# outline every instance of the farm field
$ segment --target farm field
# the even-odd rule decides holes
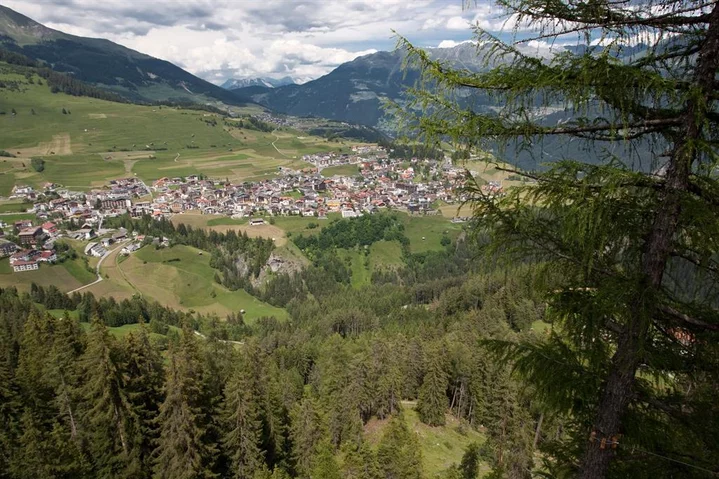
[[[86,97],[76,97],[60,93],[52,94],[47,84],[40,84],[40,77],[34,77],[32,84],[12,66],[0,62],[0,80],[19,82],[19,90],[0,89],[0,126],[0,149],[17,156],[13,158],[0,157],[0,195],[7,195],[14,184],[41,185],[46,182],[55,182],[77,190],[84,190],[104,184],[109,179],[136,175],[146,181],[168,176],[183,176],[202,173],[215,178],[227,178],[235,182],[259,180],[274,177],[281,167],[302,168],[310,165],[301,161],[302,155],[318,152],[348,150],[352,143],[330,142],[323,138],[308,136],[292,130],[262,132],[238,128],[214,113],[161,106],[145,106],[110,102]],[[31,157],[44,158],[44,171],[35,171],[30,164]]]
[[[107,276],[105,280],[87,289],[97,295],[113,296],[119,299],[130,297],[134,294],[140,294],[148,299],[155,300],[166,306],[187,311],[192,310],[204,314],[217,314],[221,319],[230,313],[245,309],[245,319],[250,323],[259,317],[272,316],[283,320],[287,318],[287,312],[283,309],[274,307],[263,302],[243,291],[231,291],[215,282],[214,278],[217,271],[209,265],[210,255],[188,246],[178,246],[156,250],[152,247],[146,246],[121,262],[111,256],[106,259],[101,269],[103,276]]]

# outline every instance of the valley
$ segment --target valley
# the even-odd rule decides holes
[[[444,2],[203,1],[103,2],[8,0],[0,14],[0,479],[630,479],[709,479],[719,472],[718,408],[719,353],[719,2]]]

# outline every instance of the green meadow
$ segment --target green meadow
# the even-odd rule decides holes
[[[348,150],[351,143],[333,142],[289,129],[265,132],[237,128],[227,119],[213,113],[162,106],[146,106],[111,102],[85,97],[76,97],[60,93],[53,94],[38,76],[32,77],[32,83],[24,76],[22,68],[0,63],[0,80],[14,83],[17,87],[0,89],[0,149],[13,154],[16,158],[0,157],[0,195],[7,195],[14,184],[41,185],[47,181],[82,190],[101,185],[110,179],[136,175],[145,181],[201,173],[214,178],[227,178],[233,181],[253,181],[274,177],[282,167],[301,168],[311,166],[301,160],[303,155],[318,152]],[[43,171],[35,171],[30,164],[30,158],[42,158],[45,162]]]

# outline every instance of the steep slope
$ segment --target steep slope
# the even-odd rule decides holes
[[[69,73],[82,80],[115,91],[128,98],[135,100],[173,100],[199,102],[218,101],[230,104],[240,103],[232,93],[197,77],[169,62],[152,57],[103,39],[79,37],[48,28],[19,13],[0,5],[0,47],[23,54],[35,60],[42,61],[57,71]]]

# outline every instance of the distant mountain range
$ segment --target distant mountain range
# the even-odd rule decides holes
[[[51,29],[15,11],[0,5],[0,47],[20,53],[34,60],[43,62],[55,70],[71,74],[79,79],[116,92],[129,99],[139,101],[155,101],[159,100],[203,102],[219,101],[228,104],[242,103],[233,93],[193,75],[169,62],[140,53],[107,40],[75,36]]]
[[[349,122],[370,126],[377,126],[383,117],[382,99],[400,100],[407,87],[413,86],[419,78],[419,71],[411,69],[403,69],[404,53],[400,51],[386,52],[383,51],[359,57],[341,65],[327,75],[300,85],[291,85],[274,88],[258,85],[253,85],[232,90],[244,100],[255,102],[279,112],[296,116],[311,116]],[[482,57],[477,55],[477,46],[471,43],[464,43],[451,48],[438,48],[428,50],[432,57],[449,63],[454,66],[476,71],[483,67]]]
[[[255,78],[233,79],[229,79],[221,85],[221,87],[230,90],[234,90],[253,86],[257,86],[269,88],[275,88],[288,85],[293,85],[297,82],[291,77],[287,76],[279,79],[267,78]]]

